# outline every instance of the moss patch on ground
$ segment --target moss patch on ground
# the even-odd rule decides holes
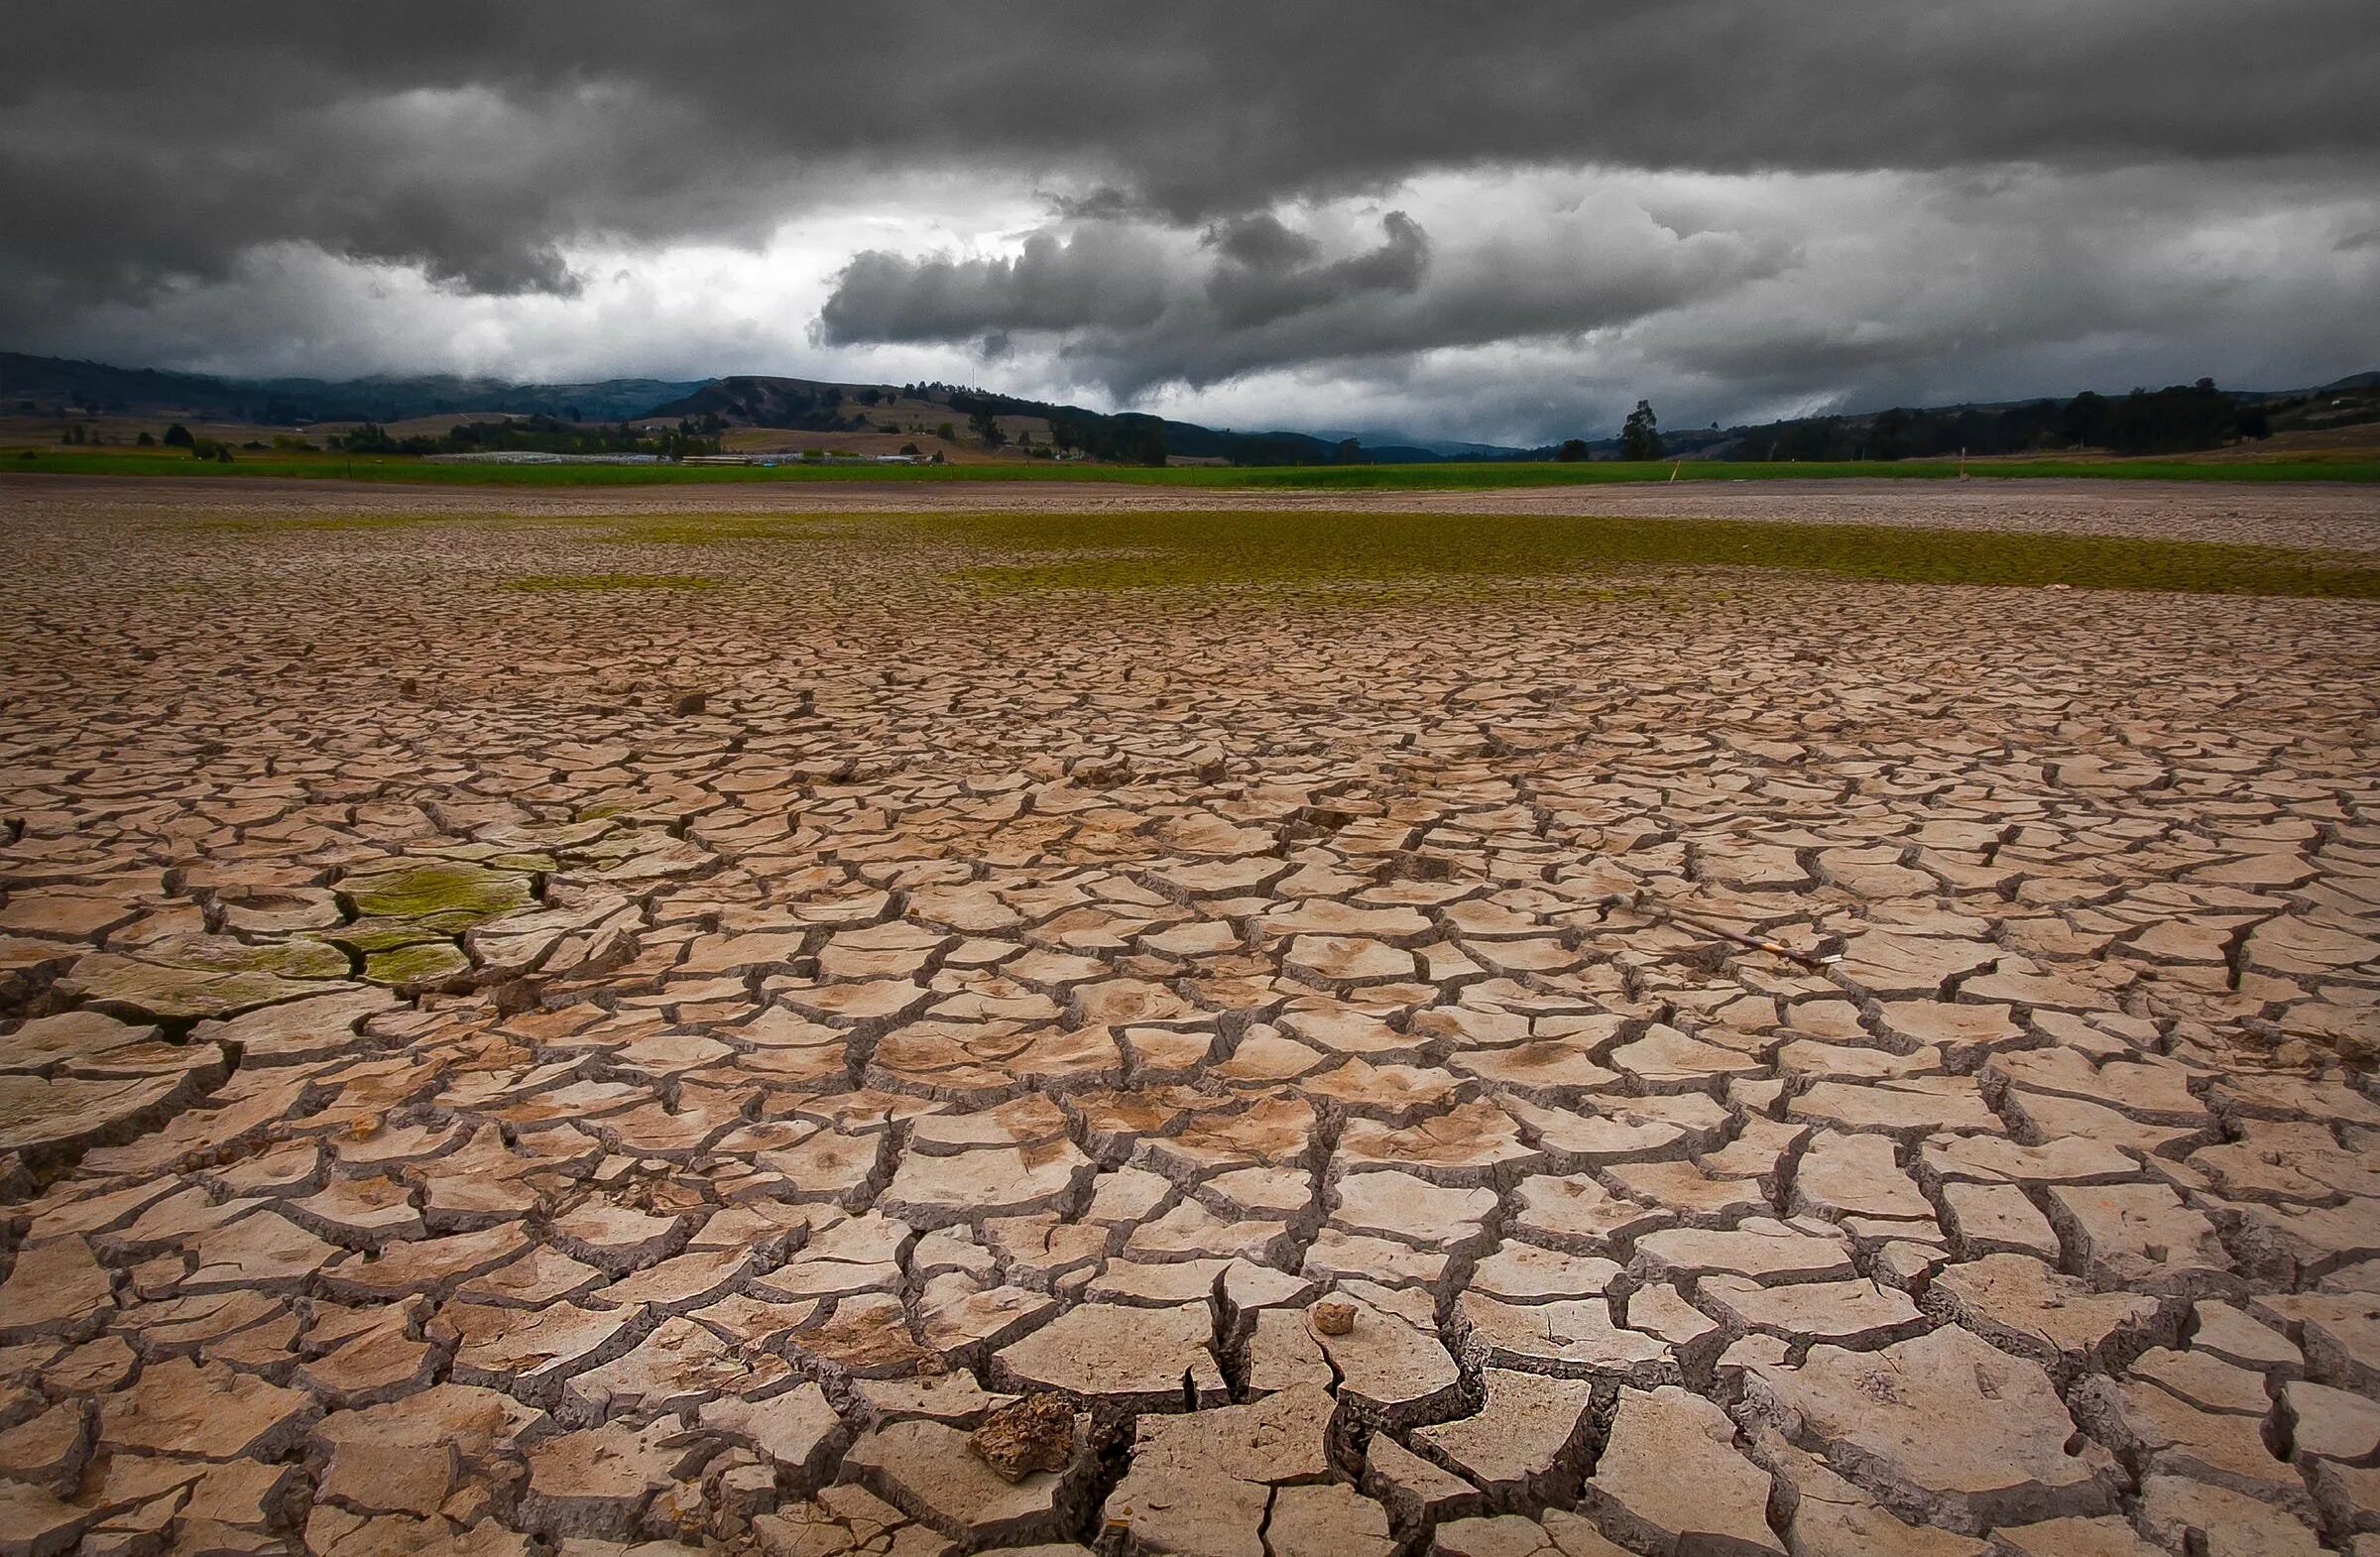
[[[352,902],[359,917],[420,920],[435,915],[484,917],[532,905],[536,901],[531,877],[460,862],[433,861],[351,877],[340,884],[340,892]]]
[[[451,940],[465,932],[487,915],[469,910],[452,910],[416,918],[366,917],[321,933],[324,939],[362,955],[430,941]]]
[[[472,962],[461,947],[447,940],[414,944],[373,953],[365,960],[363,975],[366,982],[393,987],[412,987],[444,982],[469,973]]]

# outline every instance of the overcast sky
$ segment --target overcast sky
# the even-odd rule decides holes
[[[143,5],[39,0],[10,8],[0,94],[0,348],[244,375],[457,372],[542,380],[763,372],[863,381],[945,380],[1241,426],[1375,427],[1521,442],[1609,433],[1640,395],[1671,424],[2191,380],[2286,388],[2380,366],[2380,0],[1759,0],[1575,4],[868,5]]]

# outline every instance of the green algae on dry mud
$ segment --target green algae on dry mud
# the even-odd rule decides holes
[[[369,983],[393,987],[415,987],[448,981],[469,974],[472,965],[469,957],[460,946],[451,941],[424,941],[372,953],[365,960],[361,976]]]
[[[438,911],[416,918],[379,916],[360,918],[346,924],[318,932],[321,938],[361,956],[431,941],[452,940],[466,932],[489,914],[470,909]]]
[[[361,918],[423,919],[436,915],[469,914],[484,917],[533,905],[536,900],[530,876],[511,871],[491,869],[467,862],[429,861],[350,877],[340,884],[340,891]]]
[[[1071,588],[1104,590],[1211,585],[1316,584],[1530,577],[1654,569],[1744,568],[1822,573],[1875,581],[2380,599],[2380,566],[2311,551],[2239,544],[2131,538],[1703,519],[1222,512],[1127,513],[937,516],[914,521],[950,540],[1015,556],[972,566],[961,577],[989,592]]]
[[[349,973],[349,957],[335,945],[303,935],[280,942],[246,943],[215,935],[187,934],[146,944],[135,955],[98,951],[79,958],[55,988],[67,999],[128,1019],[181,1022],[231,1016],[243,1010],[295,999],[329,986]]]

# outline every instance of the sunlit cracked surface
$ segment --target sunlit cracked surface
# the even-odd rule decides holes
[[[2380,1546],[2380,1112],[2363,1071],[2380,1039],[2380,611],[2364,605],[1695,577],[1608,588],[980,598],[943,579],[965,556],[848,530],[736,547],[626,545],[558,525],[211,529],[238,494],[172,511],[53,488],[7,492],[0,874],[0,1550],[604,1553],[646,1539],[772,1553],[1013,1548],[1251,1554],[2316,1552]],[[1006,1481],[969,1443],[988,1412],[1044,1393],[1073,1412],[1050,1468]],[[715,589],[509,590],[523,575],[721,574]]]

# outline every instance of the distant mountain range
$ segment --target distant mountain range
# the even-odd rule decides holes
[[[652,418],[695,420],[714,429],[741,426],[839,431],[868,429],[879,411],[916,419],[970,419],[987,432],[1004,418],[1043,423],[1057,444],[1102,459],[1148,463],[1175,457],[1252,464],[1319,464],[1354,459],[1367,463],[1552,458],[1557,445],[1528,448],[1415,436],[1393,428],[1235,431],[1127,412],[1113,414],[948,385],[858,385],[770,376],[738,376],[696,381],[630,379],[544,384],[457,376],[235,379],[0,352],[0,413],[161,416],[283,426],[319,422],[390,422],[448,414],[497,413],[608,422]],[[2052,425],[2060,402],[2037,400],[1813,417],[1760,425],[1665,429],[1669,455],[1706,458],[1868,457],[1878,436],[1907,437],[1911,422],[1934,443],[1983,452]],[[2380,420],[2380,370],[2301,391],[2219,391],[2231,405],[2268,412],[2271,427],[2321,426]],[[1584,439],[1586,457],[1614,457],[1616,437]]]
[[[1111,414],[955,386],[859,385],[771,376],[740,375],[705,381],[622,379],[566,384],[532,384],[451,376],[241,380],[0,352],[0,412],[83,411],[100,414],[178,417],[282,426],[320,422],[390,422],[445,414],[494,413],[579,418],[589,421],[716,418],[721,424],[832,431],[863,429],[876,406],[965,420],[971,414],[1044,420],[1094,457],[1134,461],[1170,456],[1253,463],[1312,464],[1339,460],[1343,435],[1293,431],[1242,432],[1130,413]],[[1487,444],[1426,442],[1376,433],[1362,435],[1362,460],[1371,463],[1431,462],[1444,458],[1518,457],[1524,451]]]
[[[569,384],[529,384],[457,376],[372,377],[341,381],[296,378],[241,380],[0,352],[0,412],[82,411],[99,414],[181,417],[282,426],[320,422],[389,422],[444,414],[491,413],[576,417],[589,421],[716,417],[722,424],[853,431],[865,425],[867,409],[905,403],[917,410],[912,390],[929,389],[940,415],[1033,418],[1070,430],[1076,445],[1101,458],[1189,457],[1268,463],[1325,463],[1338,459],[1340,438],[1290,431],[1247,433],[1129,413],[1112,414],[950,386],[857,385],[769,376],[736,376],[706,381],[621,379]],[[1520,453],[1490,445],[1427,445],[1365,441],[1366,462],[1427,462],[1461,449],[1467,458]]]
[[[628,378],[576,384],[519,384],[495,379],[448,376],[372,377],[341,381],[298,378],[240,380],[145,369],[126,369],[93,362],[0,352],[0,410],[22,410],[26,401],[42,412],[60,406],[123,415],[177,415],[278,425],[316,421],[394,421],[421,416],[477,411],[563,416],[575,407],[586,419],[609,420],[643,415],[661,403],[699,390],[701,383]]]
[[[1416,448],[1446,459],[1485,460],[1521,457],[1531,451],[1521,447],[1480,442],[1421,437],[1400,430],[1383,428],[1334,429],[1317,427],[1304,429],[1307,435],[1335,444],[1351,437],[1366,449],[1396,447]]]

